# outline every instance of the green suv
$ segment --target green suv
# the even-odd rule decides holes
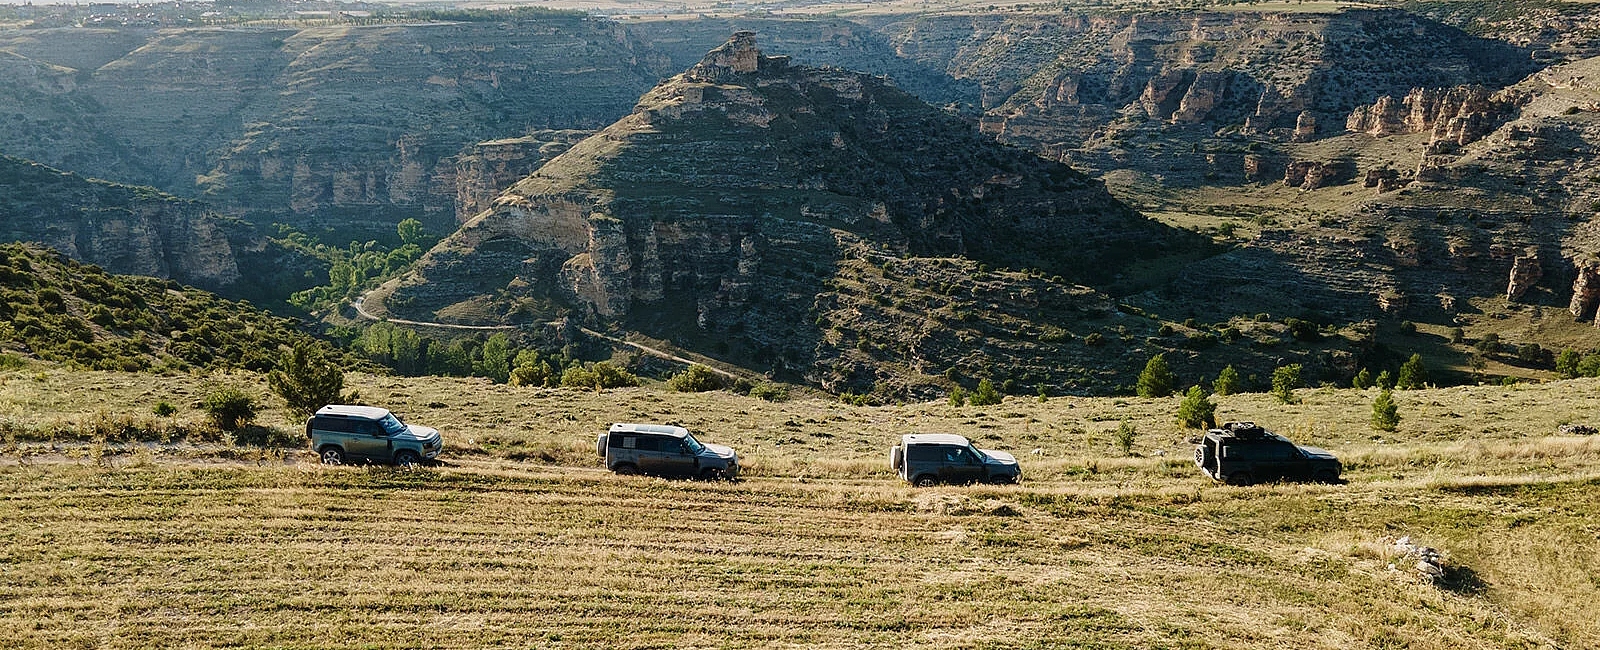
[[[438,431],[432,428],[407,424],[386,409],[366,406],[330,405],[321,408],[307,421],[306,432],[323,464],[339,465],[356,460],[411,466],[437,457],[442,448],[442,439]]]

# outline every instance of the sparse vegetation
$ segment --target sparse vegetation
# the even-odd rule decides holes
[[[1137,428],[1130,419],[1124,418],[1120,422],[1113,434],[1113,442],[1123,456],[1128,456],[1132,454],[1132,449],[1138,437],[1138,432]]]

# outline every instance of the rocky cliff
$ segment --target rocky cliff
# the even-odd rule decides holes
[[[550,160],[564,152],[574,144],[593,133],[586,130],[541,130],[525,136],[482,142],[468,147],[456,157],[454,174],[456,218],[459,223],[464,223],[487,208],[500,193]]]
[[[95,177],[152,186],[177,195],[207,199],[226,211],[260,220],[386,231],[402,218],[417,217],[442,230],[455,222],[457,156],[476,143],[547,129],[598,128],[624,114],[635,99],[666,73],[665,60],[613,23],[573,16],[507,16],[505,20],[295,28],[128,30],[111,40],[101,29],[19,30],[0,32],[0,67],[0,148]]]
[[[247,224],[221,214],[201,202],[173,197],[152,189],[89,179],[17,158],[0,155],[0,242],[40,242],[77,260],[101,266],[115,273],[158,277],[245,297],[283,296],[304,281],[297,276],[309,267],[286,258],[286,254]]]
[[[915,259],[952,257],[1057,276],[1059,308],[1073,313],[1088,291],[1070,282],[1107,282],[1132,264],[1194,245],[1190,237],[1147,220],[1110,197],[1101,185],[1062,165],[992,142],[963,123],[868,74],[792,65],[787,58],[761,54],[750,33],[740,33],[686,71],[645,94],[631,114],[546,164],[425,256],[418,269],[379,295],[389,312],[418,320],[444,320],[468,314],[516,322],[567,316],[605,320],[675,340],[730,347],[787,367],[810,368],[816,359],[837,357],[854,339],[829,340],[821,330],[819,300],[851,258]],[[839,371],[840,387],[870,385],[884,359],[865,372]],[[954,351],[954,337],[921,354],[933,359]],[[926,371],[935,374],[954,362],[951,356]],[[918,278],[892,277],[895,282],[918,287]],[[891,303],[900,286],[880,296]]]

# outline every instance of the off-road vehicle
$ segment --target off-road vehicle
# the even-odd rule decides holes
[[[1228,422],[1220,428],[1210,430],[1202,437],[1194,440],[1197,446],[1194,453],[1195,463],[1210,478],[1234,485],[1245,485],[1282,480],[1311,480],[1323,482],[1338,482],[1342,465],[1331,452],[1312,447],[1299,446],[1277,434],[1250,422]]]
[[[691,476],[709,479],[733,479],[739,471],[738,457],[733,449],[725,446],[702,443],[683,427],[649,424],[617,423],[597,437],[597,449],[607,468],[619,474],[645,474],[659,476]]]
[[[442,437],[436,429],[406,423],[386,409],[366,406],[330,405],[321,408],[306,423],[307,436],[324,464],[338,465],[357,460],[410,466],[437,457],[442,449]]]
[[[1020,478],[1020,468],[1015,457],[1007,452],[979,449],[963,436],[948,434],[908,434],[902,436],[900,443],[891,449],[890,466],[900,477],[920,487],[926,487],[941,483],[1014,483]]]

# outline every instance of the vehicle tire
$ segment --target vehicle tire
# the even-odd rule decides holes
[[[614,472],[619,475],[636,475],[640,474],[640,471],[636,465],[629,463],[622,463],[613,467]]]
[[[925,474],[917,477],[913,480],[913,484],[917,487],[934,487],[938,482],[936,476]]]
[[[1339,474],[1331,470],[1321,470],[1315,473],[1314,478],[1316,482],[1328,484],[1335,484],[1339,482]]]
[[[421,458],[415,451],[409,450],[400,450],[395,457],[395,461],[398,466],[409,469],[418,466],[421,462]]]
[[[723,470],[719,468],[708,467],[701,470],[699,477],[701,480],[710,481],[722,480],[726,477]]]
[[[344,451],[339,447],[330,445],[322,448],[319,453],[321,463],[327,465],[341,465],[345,464],[346,457]]]
[[[1254,480],[1250,473],[1246,472],[1237,472],[1226,476],[1226,484],[1237,486],[1248,486],[1253,484]]]

